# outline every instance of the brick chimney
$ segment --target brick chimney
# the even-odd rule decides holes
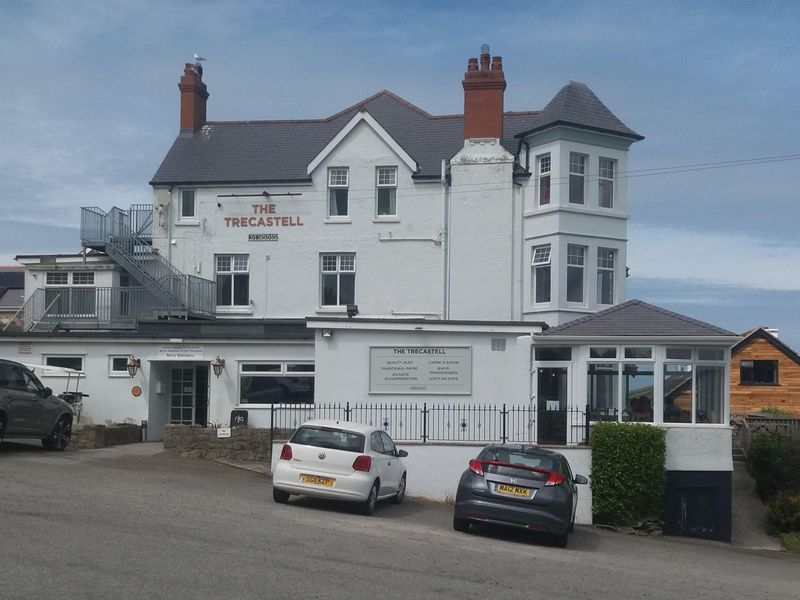
[[[490,61],[489,46],[485,44],[481,47],[480,62],[480,69],[478,59],[470,58],[462,85],[464,89],[464,138],[502,138],[504,103],[504,92],[506,88],[506,83],[502,67],[502,58],[498,56],[493,57]]]
[[[202,81],[202,64],[196,64],[186,63],[183,75],[178,85],[181,93],[180,120],[180,130],[190,130],[195,131],[204,125],[206,121],[206,105],[209,94],[205,85]]]

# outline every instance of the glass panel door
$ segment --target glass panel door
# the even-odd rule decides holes
[[[537,369],[537,394],[538,398],[537,415],[537,444],[566,445],[567,421],[567,397],[568,367],[549,367]]]
[[[195,390],[194,369],[190,368],[171,368],[171,375],[170,418],[170,423],[176,424],[192,424],[194,421],[194,404]]]

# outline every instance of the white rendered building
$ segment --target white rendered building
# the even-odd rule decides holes
[[[669,471],[721,474],[722,505],[732,469],[728,417],[727,365],[735,334],[636,301],[625,303],[628,147],[643,137],[620,122],[586,85],[569,81],[541,111],[505,112],[503,60],[483,48],[479,59],[469,59],[463,82],[465,114],[434,116],[385,90],[324,119],[287,121],[210,121],[205,118],[208,93],[200,65],[187,64],[180,82],[180,132],[151,181],[154,203],[109,211],[85,207],[82,212],[82,255],[19,257],[28,270],[21,327],[0,337],[0,356],[79,368],[85,372],[85,419],[148,421],[148,439],[160,439],[167,423],[229,423],[232,410],[247,409],[252,425],[269,426],[274,404],[424,406],[424,431],[405,429],[400,438],[428,442],[438,436],[428,406],[489,405],[503,408],[502,440],[573,446],[584,441],[592,421],[632,419],[633,407],[649,403],[649,422],[672,427]],[[494,434],[469,434],[476,412],[448,413],[446,440],[480,441]],[[682,375],[682,418],[676,423],[665,410],[674,400],[663,369]],[[682,452],[698,432],[709,453],[704,462]],[[510,426],[508,406],[516,408],[526,424]],[[140,363],[132,382],[125,366],[131,355]],[[588,471],[587,450],[569,457]],[[580,520],[592,519],[584,505]]]

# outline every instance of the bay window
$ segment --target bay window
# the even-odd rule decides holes
[[[614,249],[602,248],[598,248],[597,275],[597,303],[609,305],[614,304],[614,275],[616,259],[616,252]]]
[[[585,179],[587,156],[576,153],[570,153],[569,176],[569,202],[575,204],[584,204],[584,197]]]
[[[568,245],[567,252],[567,302],[584,303],[584,279],[585,247],[576,245]]]
[[[616,161],[612,159],[599,157],[599,194],[598,198],[599,206],[605,208],[613,208],[614,194],[614,185]]]
[[[551,247],[549,244],[533,248],[532,267],[532,279],[533,297],[534,303],[549,303],[551,299]]]

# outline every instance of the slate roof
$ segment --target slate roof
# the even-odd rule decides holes
[[[0,269],[0,288],[20,289],[24,288],[24,272],[22,269],[13,271]]]
[[[588,337],[629,336],[654,337],[669,336],[694,337],[721,336],[737,337],[737,334],[704,322],[647,303],[637,299],[633,299],[600,312],[577,319],[549,329],[536,336],[565,336]]]
[[[736,354],[751,342],[756,339],[763,339],[800,365],[800,355],[787,345],[775,336],[771,334],[762,327],[759,327],[741,334],[744,338],[731,348],[732,355]]]
[[[611,112],[586,84],[578,82],[569,81],[546,106],[535,120],[534,124],[528,130],[518,133],[516,137],[522,137],[558,125],[564,125],[627,137],[637,141],[645,138],[629,128]]]
[[[154,185],[303,182],[310,180],[306,170],[309,163],[359,110],[366,110],[418,164],[416,179],[439,178],[442,158],[449,159],[463,147],[463,115],[434,116],[389,91],[384,90],[326,119],[269,121],[210,121],[198,131],[180,133],[150,183]],[[591,129],[612,130],[616,133],[636,139],[643,139],[617,119],[584,84],[570,83],[547,106],[545,111],[509,112],[504,114],[503,146],[514,155],[518,153],[520,133],[547,126],[555,118],[571,118],[578,125]],[[518,166],[517,174],[528,174]]]

